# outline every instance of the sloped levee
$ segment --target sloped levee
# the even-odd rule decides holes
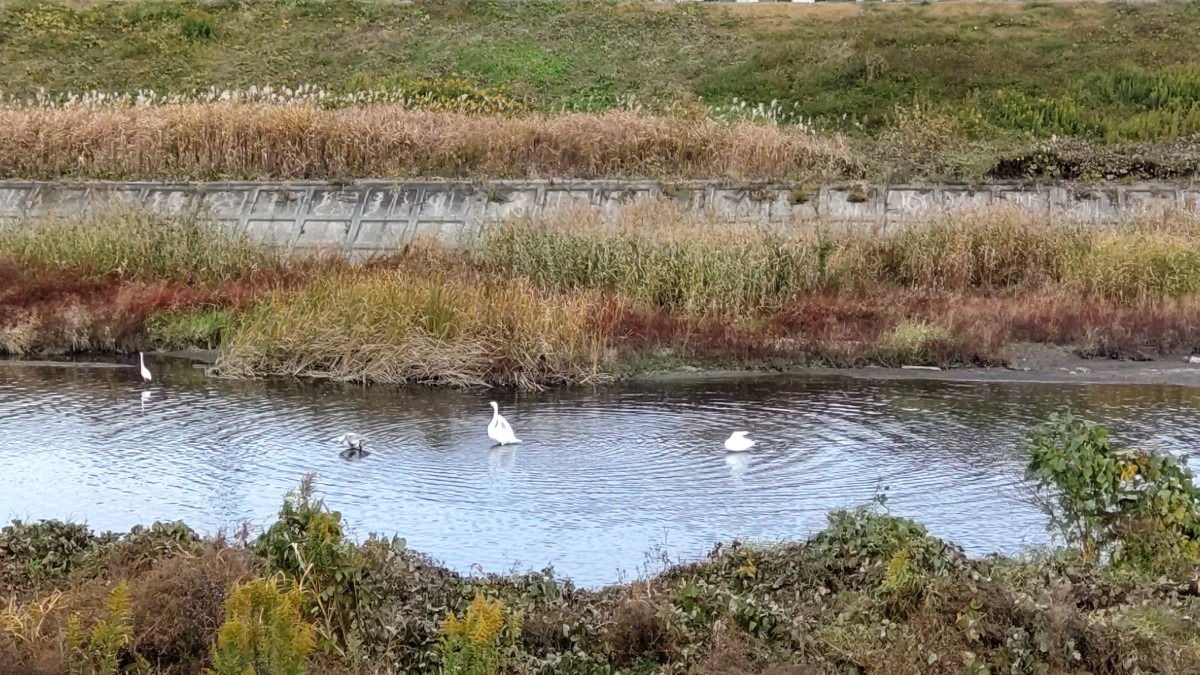
[[[222,182],[200,183],[105,182],[65,183],[0,182],[0,224],[18,224],[40,216],[82,214],[109,206],[126,205],[175,214],[193,212],[217,220],[230,228],[290,250],[318,247],[343,250],[348,256],[390,250],[421,237],[431,236],[452,247],[470,240],[486,223],[526,215],[546,215],[556,210],[591,207],[613,212],[645,199],[674,199],[684,208],[725,220],[782,224],[818,221],[886,231],[888,226],[949,211],[1007,204],[1087,222],[1111,222],[1161,209],[1180,209],[1200,213],[1200,184],[1143,183],[1124,185],[1064,185],[997,183],[982,185],[832,185],[815,187],[799,185],[729,185],[619,181],[544,181],[452,182]]]

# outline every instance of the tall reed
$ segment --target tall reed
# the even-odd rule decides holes
[[[320,277],[295,290],[274,292],[263,298],[234,324],[216,369],[228,376],[288,375],[401,384],[434,383],[461,386],[493,384],[534,388],[546,384],[584,382],[599,378],[607,356],[603,324],[609,308],[597,295],[586,293],[557,294],[539,290],[526,280],[483,275],[432,253],[418,252],[400,260],[398,266],[345,270]]]
[[[845,138],[814,136],[803,131],[765,124],[647,116],[634,113],[492,116],[410,110],[400,106],[378,105],[331,110],[312,105],[216,103],[132,107],[0,108],[0,178],[295,179],[418,177],[660,177],[757,179],[861,173]]]
[[[27,222],[0,228],[0,258],[25,269],[68,270],[96,275],[112,274],[144,280],[169,280],[190,283],[213,283],[225,281],[279,265],[280,257],[276,251],[243,236],[225,232],[216,223],[193,216],[162,216],[142,209],[116,208],[87,217],[60,216],[32,219]]]
[[[1120,302],[1141,302],[1180,298],[1200,291],[1200,217],[1182,212],[1167,212],[1100,228],[1032,213],[1017,207],[958,212],[902,225],[884,236],[859,230],[839,231],[817,224],[795,223],[769,227],[697,216],[667,202],[623,210],[613,218],[591,208],[508,222],[490,229],[478,254],[487,264],[562,292],[582,288],[606,290],[654,307],[694,314],[750,316],[784,306],[801,295],[822,292],[872,292],[883,288],[961,292],[974,291],[1003,292],[1062,289]]]

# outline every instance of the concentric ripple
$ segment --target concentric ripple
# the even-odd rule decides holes
[[[1029,427],[1064,406],[1105,423],[1122,439],[1184,452],[1200,430],[1200,392],[1168,387],[942,383],[927,381],[864,381],[832,377],[661,384],[518,397],[497,394],[501,409],[525,444],[493,449],[484,431],[491,415],[487,395],[424,390],[403,392],[338,385],[240,383],[208,380],[194,368],[166,362],[150,364],[158,375],[151,385],[141,383],[134,363],[44,367],[0,364],[0,517],[85,519],[95,529],[120,529],[156,520],[179,519],[206,530],[270,522],[284,493],[312,471],[329,506],[342,511],[355,533],[400,533],[415,547],[464,572],[477,563],[489,571],[548,566],[586,586],[639,574],[651,549],[681,560],[700,555],[720,539],[800,539],[822,527],[828,510],[862,504],[886,487],[892,512],[913,517],[974,553],[1009,551],[1044,540],[1043,518],[1025,499],[1019,442]],[[343,461],[334,439],[348,430],[368,437],[369,458]],[[745,455],[727,455],[721,446],[730,431],[746,430],[759,444]]]

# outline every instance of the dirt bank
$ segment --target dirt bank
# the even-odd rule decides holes
[[[1165,355],[1157,359],[1140,361],[1080,357],[1074,348],[1031,344],[1014,346],[1012,357],[1005,367],[976,368],[972,367],[933,369],[924,367],[910,368],[894,368],[875,366],[848,368],[808,367],[783,370],[766,370],[706,369],[688,366],[673,370],[645,373],[630,377],[629,381],[675,382],[745,378],[764,378],[784,376],[834,376],[879,380],[901,380],[906,379],[994,383],[1118,384],[1167,385],[1171,386],[1200,387],[1200,363],[1189,363],[1189,355],[1179,354]]]

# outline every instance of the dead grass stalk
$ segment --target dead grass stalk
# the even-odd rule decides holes
[[[362,177],[486,176],[491,177],[669,177],[755,179],[862,173],[846,139],[838,136],[818,137],[805,132],[773,125],[647,116],[631,112],[514,116],[486,116],[409,110],[399,106],[379,105],[330,110],[313,105],[215,103],[123,108],[0,108],[0,178],[311,179]]]

